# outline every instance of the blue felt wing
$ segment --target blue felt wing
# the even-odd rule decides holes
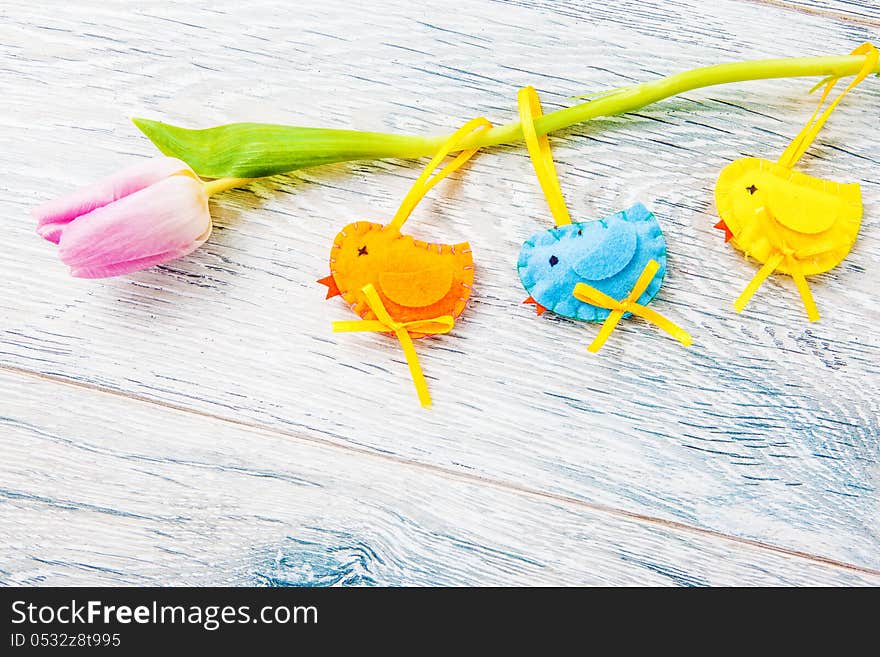
[[[599,220],[560,226],[534,234],[523,244],[517,265],[520,278],[527,291],[536,302],[559,315],[583,321],[596,322],[604,321],[610,311],[577,300],[572,293],[576,284],[583,281],[616,299],[622,299],[629,293],[647,263],[653,259],[660,265],[656,275],[640,298],[638,303],[647,304],[660,289],[666,270],[666,244],[656,217],[640,202],[630,208]]]

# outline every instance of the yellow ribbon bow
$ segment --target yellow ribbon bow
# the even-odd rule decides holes
[[[651,282],[659,269],[659,265],[653,258],[646,265],[627,297],[621,300],[617,300],[595,288],[584,283],[577,283],[573,291],[573,296],[582,302],[612,310],[593,342],[588,346],[588,351],[595,353],[599,351],[624,314],[630,312],[654,324],[674,337],[686,347],[692,344],[691,335],[657,312],[637,302]]]
[[[794,281],[803,302],[809,321],[818,321],[820,317],[816,304],[798,259],[798,253],[790,249],[776,250],[754,276],[733,304],[737,313],[742,312],[746,305],[761,285],[784,260],[788,270]]]
[[[386,310],[375,288],[371,283],[362,288],[368,305],[378,319],[372,320],[338,321],[333,323],[333,332],[394,332],[404,352],[421,405],[426,408],[430,407],[431,400],[426,381],[421,368],[410,332],[422,334],[444,334],[450,332],[454,325],[454,318],[448,314],[436,318],[402,322],[395,321]]]

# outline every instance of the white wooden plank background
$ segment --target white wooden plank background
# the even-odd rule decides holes
[[[331,334],[329,323],[348,316],[339,300],[324,302],[321,285],[331,238],[348,220],[389,218],[421,163],[405,161],[330,166],[272,179],[214,199],[215,235],[202,250],[171,265],[110,281],[71,280],[49,246],[34,235],[29,207],[155,151],[126,119],[139,114],[193,127],[249,119],[410,132],[441,132],[478,113],[500,123],[513,118],[516,88],[530,82],[540,89],[548,110],[567,103],[565,97],[732,59],[841,53],[876,35],[877,3],[776,3],[679,1],[613,3],[433,3],[307,4],[213,2],[208,5],[4,2],[0,9],[0,219],[4,233],[0,303],[0,545],[0,575],[5,583],[719,583],[880,583],[878,365],[880,312],[871,304],[878,285],[880,190],[877,126],[880,86],[870,79],[839,110],[802,164],[809,173],[863,183],[865,218],[861,239],[843,266],[811,283],[824,320],[808,326],[789,280],[768,282],[742,317],[729,304],[754,271],[714,230],[713,181],[722,165],[742,155],[776,155],[811,112],[810,81],[759,82],[698,91],[627,116],[571,129],[553,141],[572,215],[594,219],[641,199],[658,213],[670,248],[670,273],[657,303],[695,335],[689,351],[637,321],[622,325],[598,358],[584,352],[593,328],[530,314],[513,267],[521,241],[549,221],[524,151],[518,146],[492,149],[418,208],[407,227],[420,238],[472,241],[479,270],[474,301],[451,335],[417,344],[436,403],[429,413],[418,408],[398,346],[381,336]]]
[[[15,419],[2,424],[9,438],[3,449],[15,465],[5,471],[0,520],[13,538],[4,547],[3,580],[20,583],[233,584],[277,583],[486,584],[572,583],[593,584],[700,584],[867,583],[869,576],[802,560],[794,567],[791,559],[771,551],[601,513],[576,504],[443,475],[419,467],[256,430],[245,430],[225,423],[101,393],[0,372],[0,390]],[[53,398],[48,409],[33,405],[34,398]],[[71,408],[80,408],[74,428],[67,417]]]

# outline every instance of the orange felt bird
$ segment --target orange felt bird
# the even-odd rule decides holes
[[[470,159],[478,148],[462,151],[442,169],[436,170],[449,153],[475,132],[490,128],[491,124],[484,118],[476,118],[465,124],[443,145],[407,194],[392,221],[386,225],[364,221],[354,222],[344,227],[336,236],[330,254],[330,275],[317,281],[328,287],[326,299],[340,295],[363,320],[335,322],[333,327],[335,332],[370,331],[394,333],[402,345],[421,404],[427,408],[432,401],[411,339],[449,332],[464,309],[472,290],[474,275],[472,252],[467,242],[452,245],[428,243],[400,233],[400,229],[418,203],[431,188]]]
[[[331,275],[318,281],[328,286],[327,298],[340,295],[362,319],[376,319],[376,314],[372,309],[363,289],[372,284],[388,313],[395,321],[404,322],[433,319],[444,315],[459,316],[463,310],[472,290],[473,278],[473,263],[472,252],[467,242],[453,245],[427,243],[401,233],[392,225],[361,221],[346,225],[337,235],[331,248]]]

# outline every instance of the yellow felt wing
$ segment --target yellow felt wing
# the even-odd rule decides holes
[[[814,235],[828,230],[846,213],[845,201],[835,190],[821,189],[807,183],[804,179],[809,177],[796,173],[786,178],[766,172],[759,179],[763,199],[767,205],[770,215],[784,226],[799,234]]]

